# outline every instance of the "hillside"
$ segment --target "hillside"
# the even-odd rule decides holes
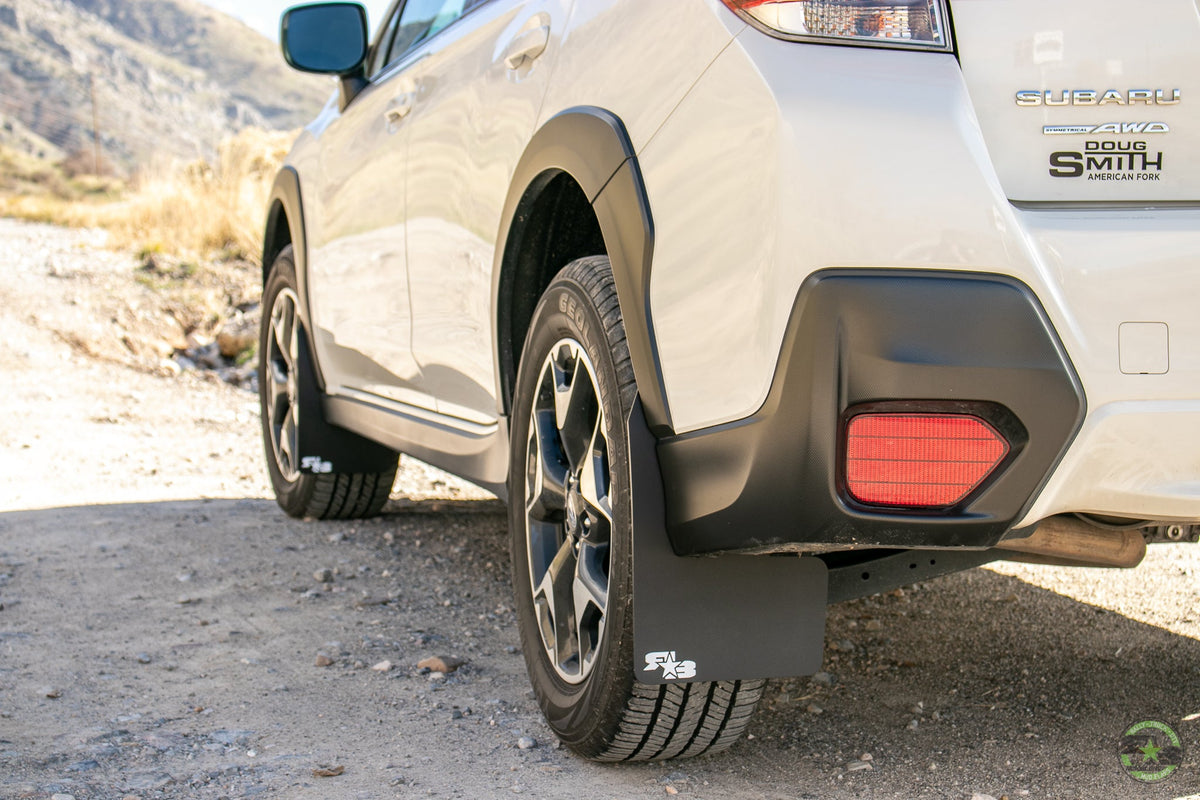
[[[211,156],[221,139],[248,126],[281,129],[298,127],[315,114],[332,89],[326,80],[293,72],[284,66],[276,45],[243,24],[193,0],[0,0],[0,143],[35,156],[50,158],[82,154],[86,164],[93,158],[93,124],[99,131],[101,158],[121,172],[160,158]]]

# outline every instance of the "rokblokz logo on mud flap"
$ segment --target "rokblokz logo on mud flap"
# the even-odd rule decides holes
[[[663,680],[687,680],[695,678],[697,673],[697,664],[691,660],[678,659],[675,651],[657,651],[646,654],[644,671],[652,672],[661,669],[663,673]]]
[[[1049,174],[1057,178],[1080,178],[1086,175],[1088,180],[1123,181],[1161,181],[1164,158],[1162,151],[1151,151],[1146,141],[1110,141],[1086,141],[1083,151],[1058,151],[1051,154]]]

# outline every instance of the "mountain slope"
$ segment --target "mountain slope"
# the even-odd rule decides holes
[[[312,117],[332,88],[327,81],[287,70],[274,44],[241,23],[193,0],[0,0],[0,129],[27,130],[36,135],[17,138],[36,149],[38,136],[66,154],[93,151],[93,125],[99,132],[101,158],[124,171],[157,158],[209,156],[222,138],[245,127],[292,128]]]
[[[234,99],[254,107],[272,127],[287,128],[298,127],[308,121],[329,94],[329,82],[295,72],[285,65],[277,45],[242,23],[194,0],[71,0],[73,4],[105,21],[131,39],[173,55],[180,62],[203,71],[209,78],[228,90]]]

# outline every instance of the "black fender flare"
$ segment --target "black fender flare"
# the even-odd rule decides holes
[[[262,267],[264,285],[271,265],[280,251],[290,242],[293,246],[297,270],[301,274],[305,273],[307,251],[304,228],[300,181],[297,171],[292,166],[283,166],[277,174],[273,184],[268,205],[268,211],[263,240]],[[283,235],[285,226],[287,237]]]
[[[300,177],[294,166],[284,165],[277,174],[268,200],[268,214],[263,237],[262,278],[264,286],[271,266],[281,250],[290,242],[293,248],[301,316],[305,323],[304,328],[317,384],[323,392],[326,385],[316,355],[315,343],[313,338],[307,277],[307,248]]]
[[[649,289],[654,240],[654,228],[647,194],[630,137],[619,117],[602,108],[582,106],[567,109],[550,118],[532,137],[513,174],[499,229],[492,298],[497,317],[492,321],[500,330],[500,281],[519,249],[522,227],[538,189],[563,172],[571,176],[584,192],[597,218],[612,267],[639,393],[648,423],[656,436],[670,435],[672,429],[650,311]],[[497,343],[497,385],[502,385],[503,355]]]

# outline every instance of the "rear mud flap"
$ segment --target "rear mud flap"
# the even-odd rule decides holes
[[[656,452],[656,441],[646,422],[639,400],[635,402],[628,420],[632,499],[635,678],[646,684],[787,677],[813,674],[821,669],[828,585],[827,568],[821,560],[794,556],[746,556],[680,557],[673,552],[666,529],[662,479]]]

